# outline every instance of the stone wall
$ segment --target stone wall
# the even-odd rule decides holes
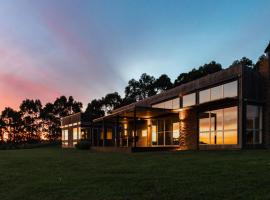
[[[198,148],[198,132],[197,115],[196,110],[192,109],[187,109],[179,112],[180,126],[180,149],[183,150],[197,150]]]

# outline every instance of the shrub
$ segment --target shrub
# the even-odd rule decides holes
[[[83,140],[79,141],[75,146],[78,150],[79,149],[85,150],[90,149],[91,145],[91,142],[88,140]]]

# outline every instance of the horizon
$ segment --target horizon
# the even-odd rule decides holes
[[[157,77],[166,73],[173,81],[180,73],[189,71],[213,60],[221,64],[223,68],[227,68],[232,62],[245,56],[256,62],[258,57],[262,55],[269,41],[270,26],[268,26],[270,15],[269,11],[270,1],[242,1],[232,2],[228,1],[218,2],[208,0],[203,3],[196,1],[143,1],[95,1],[68,1],[63,2],[45,1],[0,1],[0,92],[0,112],[6,107],[18,109],[20,103],[25,99],[40,99],[44,106],[47,102],[51,102],[61,95],[72,96],[83,103],[85,109],[87,104],[93,99],[101,97],[110,92],[117,92],[122,96],[129,79],[138,79],[141,74],[145,73]]]

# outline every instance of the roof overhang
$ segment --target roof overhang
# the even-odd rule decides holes
[[[139,119],[148,119],[169,114],[174,113],[173,110],[164,109],[149,107],[139,106],[135,106],[129,107],[127,109],[119,111],[120,112],[115,112],[109,115],[95,119],[95,120],[92,121],[95,123],[105,121],[115,121],[118,119],[130,119],[135,117]]]

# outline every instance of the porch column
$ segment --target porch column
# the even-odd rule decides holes
[[[133,129],[134,133],[133,140],[133,146],[136,147],[136,143],[137,129],[137,125],[136,110],[136,105],[134,109],[133,124]]]
[[[119,116],[117,116],[115,130],[115,136],[114,134],[115,138],[115,146],[117,147],[118,146],[119,132]]]
[[[103,119],[102,122],[102,127],[103,141],[103,148],[105,145],[105,123]]]
[[[91,146],[94,146],[94,138],[93,133],[94,135],[93,127],[90,128],[91,142]]]

